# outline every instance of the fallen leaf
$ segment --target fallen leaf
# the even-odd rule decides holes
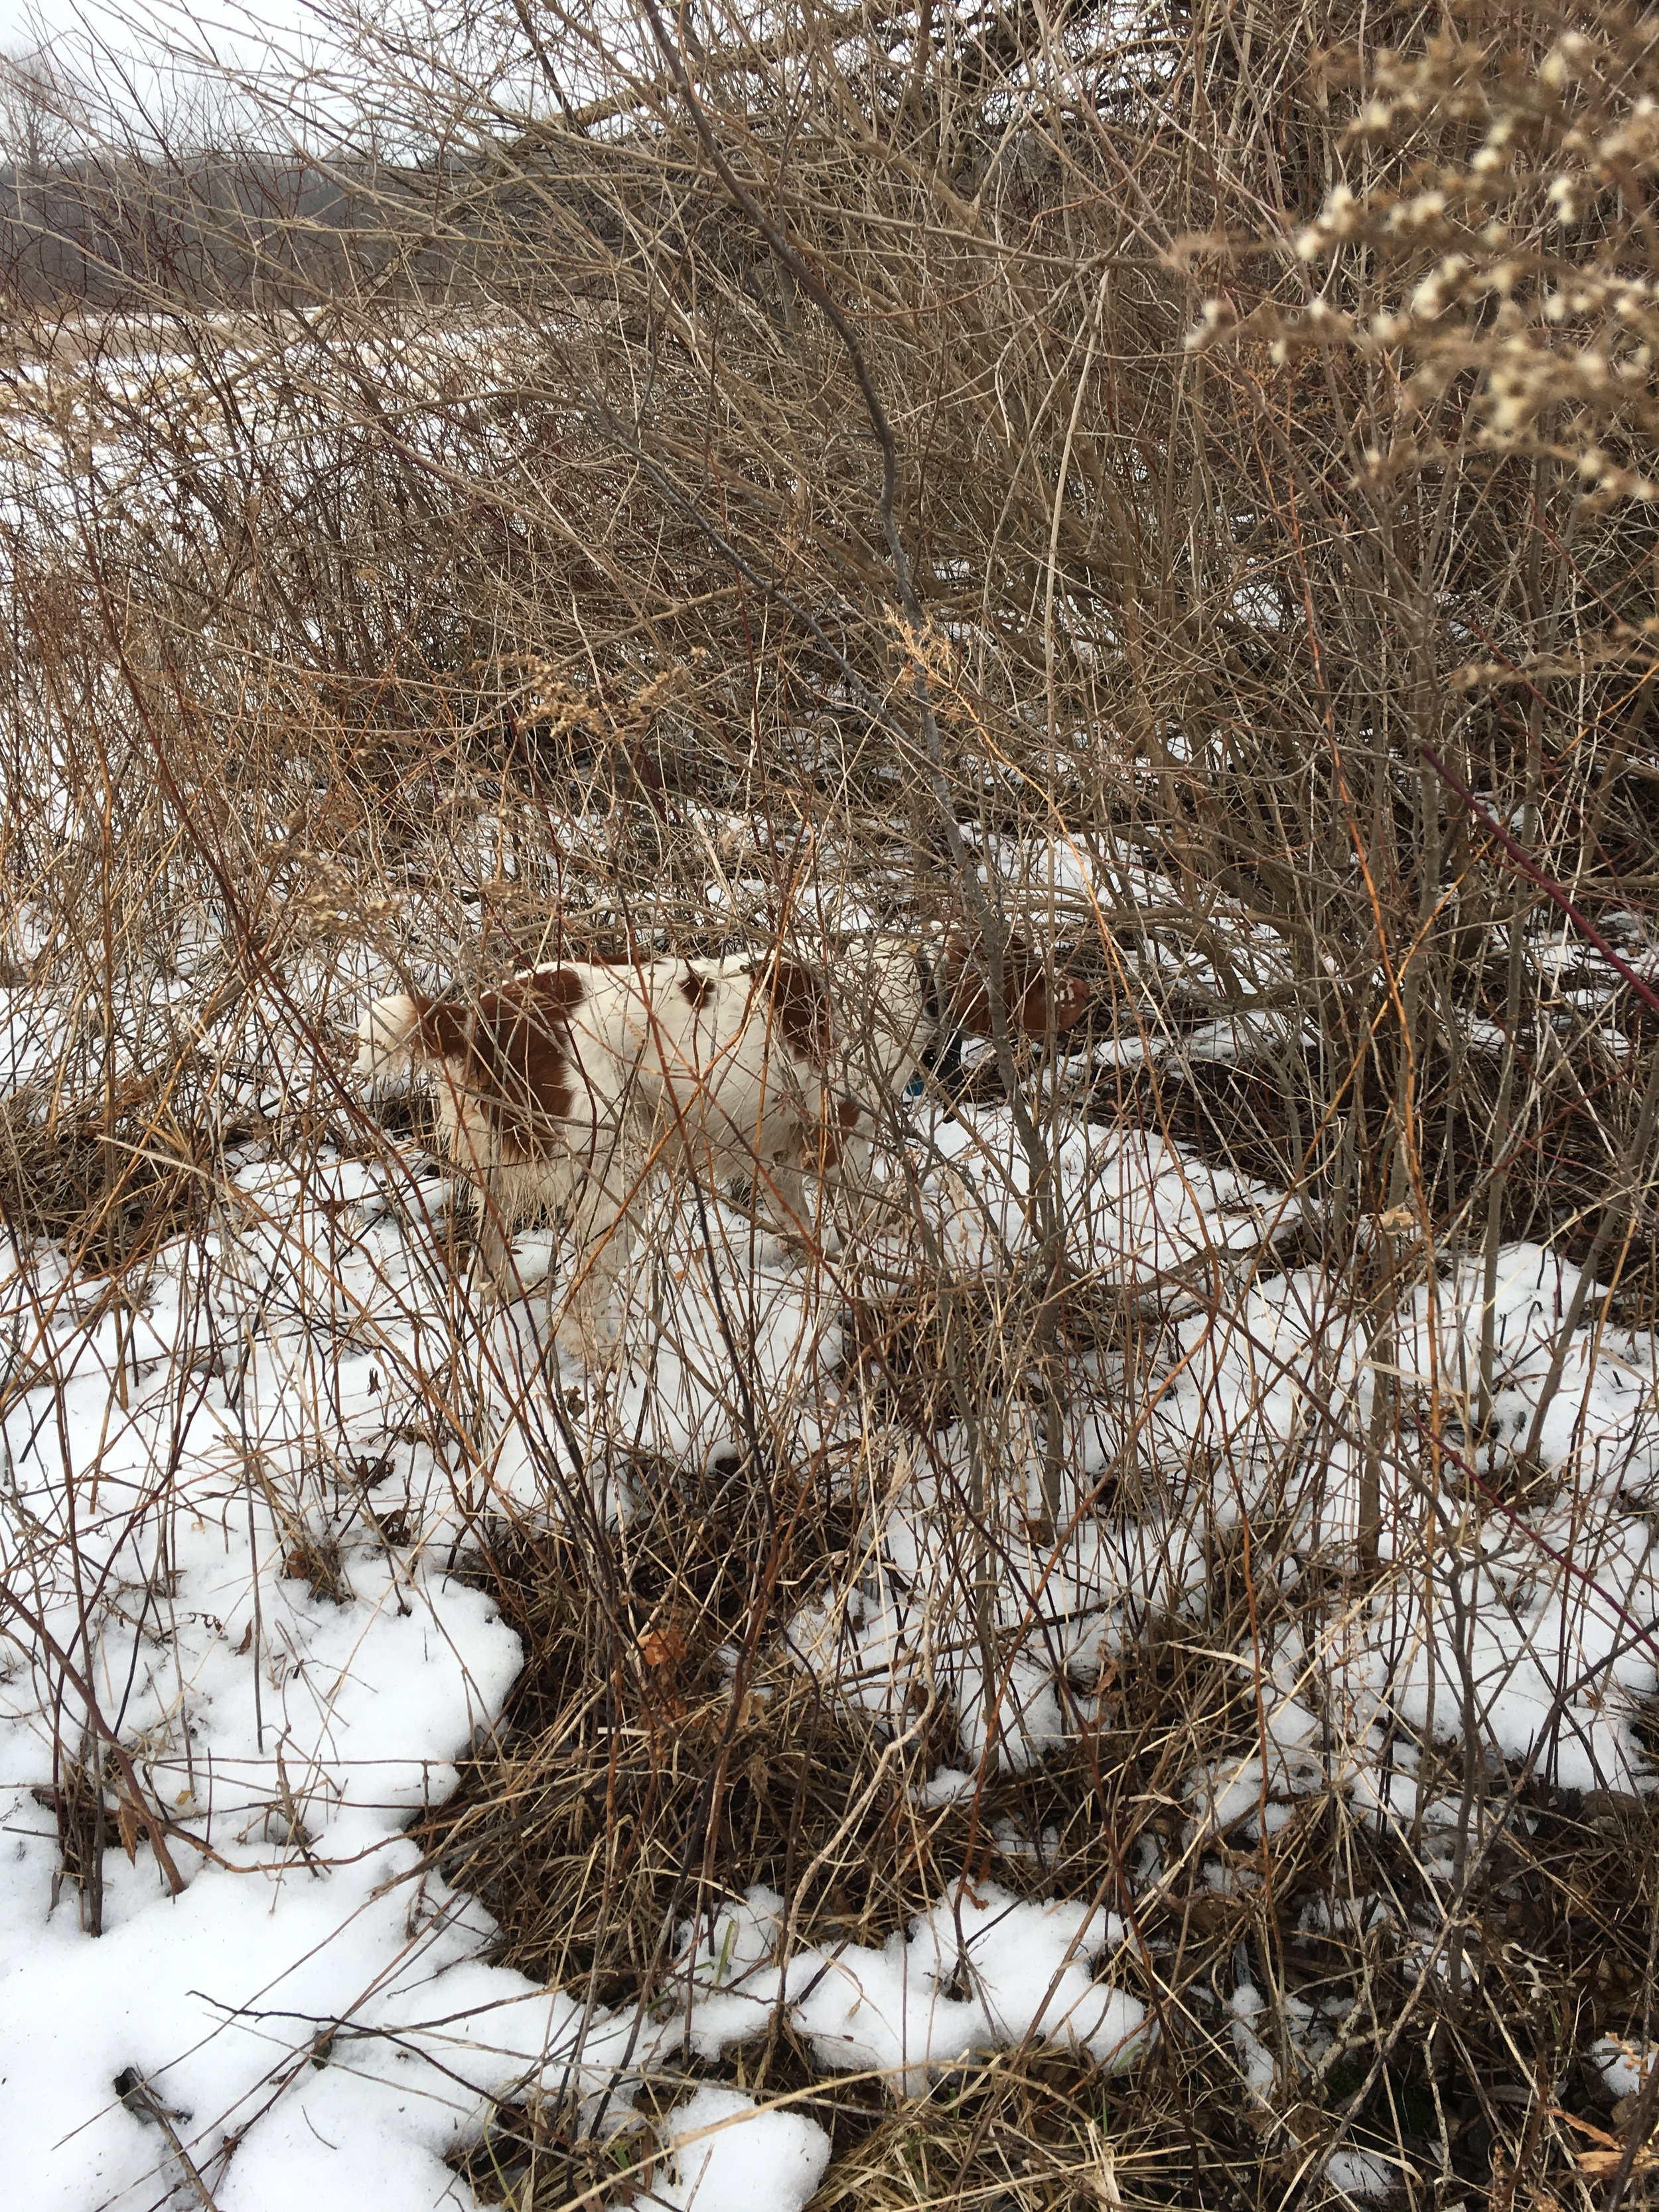
[[[640,1652],[646,1664],[653,1668],[664,1668],[676,1664],[685,1656],[686,1642],[684,1631],[671,1623],[642,1632],[638,1640]]]
[[[120,1844],[130,1863],[135,1862],[137,1842],[140,1835],[148,1832],[149,1824],[147,1819],[125,1794],[121,1792],[117,1798],[117,1822]]]
[[[1576,2162],[1579,2171],[1589,2175],[1600,2176],[1611,2174],[1618,2170],[1625,2155],[1624,2150],[1617,2148],[1591,2148],[1580,2153]],[[1638,2151],[1632,2163],[1630,2171],[1640,2172],[1659,2166],[1659,2154],[1644,2148]]]

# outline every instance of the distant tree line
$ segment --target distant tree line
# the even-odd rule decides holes
[[[44,163],[0,166],[0,283],[8,297],[33,304],[74,303],[103,310],[166,307],[266,308],[319,301],[372,280],[389,282],[393,290],[423,292],[456,266],[453,229],[441,252],[422,242],[422,216],[430,206],[434,178],[371,163],[347,168],[240,149],[149,161],[129,155],[80,156]]]

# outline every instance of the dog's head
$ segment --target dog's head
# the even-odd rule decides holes
[[[1036,1040],[1065,1033],[1083,1018],[1093,994],[1083,978],[1056,974],[1048,960],[1022,937],[1009,938],[999,969],[982,944],[957,930],[931,951],[933,1001],[941,1029],[955,1025],[985,1038],[992,1036],[994,998],[1000,991],[1009,1032]]]

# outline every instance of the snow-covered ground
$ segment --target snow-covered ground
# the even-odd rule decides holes
[[[962,1752],[921,1794],[940,1804],[999,1770],[1030,1768],[1108,1710],[1119,1670],[1160,1615],[1202,1627],[1217,1563],[1248,1529],[1285,1586],[1319,1568],[1328,1595],[1231,1657],[1255,1690],[1255,1728],[1188,1775],[1185,1835],[1138,1870],[1146,1892],[1334,1791],[1436,1865],[1461,1809],[1415,1787],[1423,1747],[1473,1728],[1480,1753],[1577,1787],[1646,1788],[1652,1776],[1634,1722],[1656,1686],[1656,1577],[1650,1516],[1659,1468],[1659,1346],[1609,1325],[1569,1268],[1533,1246],[1499,1253],[1482,1425],[1482,1269],[1434,1264],[1381,1316],[1340,1280],[1275,1260],[1283,1201],[1140,1132],[1060,1117],[1050,1195],[1078,1277],[1139,1302],[1157,1348],[1133,1372],[1101,1354],[1073,1364],[1059,1412],[1010,1397],[996,1431],[875,1430],[838,1360],[847,1266],[818,1276],[720,1206],[707,1247],[666,1207],[628,1296],[629,1367],[605,1382],[547,1365],[536,1300],[483,1317],[460,1299],[444,1252],[442,1187],[416,1152],[388,1145],[375,1160],[240,1152],[207,1227],[165,1248],[136,1282],[71,1280],[49,1247],[0,1255],[4,1641],[0,1672],[0,2049],[12,2200],[43,2212],[211,2201],[224,2212],[470,2202],[444,2154],[477,2138],[496,2100],[574,2089],[595,2126],[633,2130],[633,2086],[692,2057],[712,2063],[781,2006],[824,2072],[872,2071],[901,2093],[964,2059],[1034,2037],[1133,2067],[1151,2034],[1126,1929],[1089,1899],[1022,1898],[965,1877],[881,1948],[817,1942],[760,1887],[680,1938],[680,1958],[639,2008],[614,2013],[489,1961],[489,1917],[423,1861],[408,1825],[455,1787],[458,1759],[502,1711],[522,1654],[483,1589],[453,1571],[491,1516],[629,1516],[628,1443],[677,1464],[707,1463],[739,1434],[733,1337],[777,1454],[844,1464],[860,1537],[769,1655],[901,1734],[932,1704],[952,1714]],[[968,1280],[1015,1271],[1034,1243],[1029,1164],[1007,1110],[915,1104],[907,1147],[930,1243]],[[829,2154],[816,2121],[709,2082],[676,2111],[652,2199],[716,2212],[805,2204]],[[1247,2078],[1274,2066],[1253,2024],[1264,2000],[1241,1983],[1232,2026]],[[1354,1582],[1368,1468],[1382,1507],[1376,1577]],[[1315,2058],[1334,2031],[1313,2015],[1280,2024]],[[975,1601],[989,1571],[996,1614],[990,1659]],[[1349,2190],[1387,2182],[1346,2152]],[[653,2137],[625,2137],[641,2178]]]
[[[446,1569],[488,1513],[565,1513],[580,1488],[614,1517],[630,1503],[611,1448],[619,1434],[678,1459],[706,1459],[731,1440],[734,1394],[703,1258],[659,1234],[629,1317],[637,1366],[600,1389],[572,1368],[556,1425],[532,1309],[476,1323],[459,1308],[441,1248],[441,1192],[415,1155],[375,1163],[243,1158],[228,1185],[219,1227],[163,1250],[139,1287],[70,1279],[52,1250],[4,1254],[6,1662],[0,1700],[0,1772],[8,1838],[0,2066],[9,2086],[11,2171],[31,2206],[154,2203],[194,2165],[223,2211],[287,2203],[314,2177],[325,2201],[394,2206],[464,2195],[441,2156],[481,2126],[490,2099],[572,2080],[625,2116],[628,2078],[716,2033],[699,2008],[617,2020],[480,1960],[492,1931],[477,1905],[450,1891],[403,1831],[455,1785],[455,1760],[501,1711],[521,1654],[486,1596]],[[1014,1986],[988,1966],[981,1997],[929,2008],[937,1969],[920,1933],[894,1954],[791,1953],[787,1988],[823,2062],[916,2070],[1036,2030],[1100,2046],[1131,2040],[1139,2008],[1106,1986],[1085,2002],[1078,1961],[1102,1947],[1060,1912],[1019,1947],[1049,1969]],[[766,1403],[796,1407],[802,1445],[852,1416],[826,1375],[838,1340],[821,1295],[734,1216],[720,1212],[726,1306]],[[58,1814],[69,1835],[101,1771],[108,1804],[100,1882],[64,1882]],[[754,2135],[786,2164],[815,2172],[814,2123]],[[987,1956],[1037,1908],[1012,1901],[978,1936]],[[706,2000],[716,2011],[759,2001],[726,1979]],[[746,2140],[727,2126],[711,2174]]]

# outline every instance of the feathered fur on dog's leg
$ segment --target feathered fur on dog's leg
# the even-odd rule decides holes
[[[477,1192],[476,1252],[480,1272],[475,1279],[486,1306],[492,1307],[510,1303],[519,1288],[512,1238],[513,1222],[503,1218],[502,1210],[486,1181]]]
[[[570,1258],[563,1280],[564,1298],[556,1332],[559,1343],[597,1372],[612,1366],[620,1354],[620,1335],[611,1302],[630,1273],[634,1239],[633,1210],[644,1175],[639,1147],[622,1136],[590,1152],[570,1182],[563,1225]]]

